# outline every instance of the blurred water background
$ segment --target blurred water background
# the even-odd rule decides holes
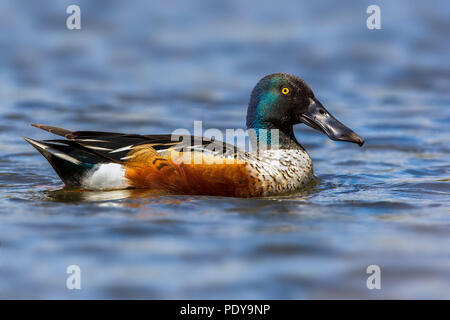
[[[0,298],[287,298],[450,298],[450,199],[449,195],[450,131],[450,5],[448,1],[235,1],[35,1],[1,0],[0,11]],[[365,147],[335,142],[305,126],[298,126],[295,133],[314,161],[316,175],[322,180],[317,186],[296,196],[265,199],[245,199],[175,196],[157,196],[144,192],[73,192],[62,190],[63,185],[45,159],[22,139],[22,135],[40,139],[52,137],[28,125],[42,123],[77,130],[115,131],[141,134],[168,133],[179,127],[191,130],[194,120],[202,120],[204,128],[243,128],[250,90],[261,77],[272,72],[290,72],[304,78],[324,105],[339,119],[367,139]],[[82,290],[66,290],[66,267],[72,264],[81,266]],[[72,3],[81,7],[82,30],[67,30],[65,10]],[[380,5],[382,30],[366,29],[366,7],[372,4]],[[381,290],[366,289],[366,267],[379,264],[382,272]]]

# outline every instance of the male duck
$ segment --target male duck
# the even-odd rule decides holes
[[[175,138],[171,135],[142,135],[88,131],[72,131],[49,126],[32,124],[36,127],[67,138],[65,139],[38,141],[24,138],[48,160],[56,172],[67,186],[93,190],[132,188],[148,188],[179,194],[249,197],[282,194],[300,189],[313,178],[313,166],[310,157],[295,137],[293,129],[294,124],[303,123],[326,134],[331,139],[356,143],[361,146],[365,143],[363,139],[332,116],[316,98],[307,84],[297,76],[281,73],[267,75],[258,82],[252,92],[247,113],[247,129],[253,129],[252,152],[247,152],[228,144],[210,139],[187,136],[179,136]],[[278,143],[274,144],[275,137]]]

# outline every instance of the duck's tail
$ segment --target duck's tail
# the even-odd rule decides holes
[[[104,161],[106,160],[77,146],[78,145],[67,140],[55,140],[37,141],[29,138],[23,137],[24,139],[40,152],[49,162],[59,176],[66,185],[72,187],[79,187],[83,185],[83,179],[85,179],[87,172],[93,168],[97,164],[106,162]]]

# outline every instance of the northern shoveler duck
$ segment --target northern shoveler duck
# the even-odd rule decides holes
[[[253,151],[245,151],[232,145],[210,139],[191,136],[178,136],[175,142],[172,135],[143,135],[89,131],[70,131],[65,129],[43,125],[32,124],[36,127],[67,138],[63,139],[39,141],[24,138],[47,159],[66,186],[94,190],[134,188],[148,188],[178,194],[248,197],[276,195],[299,190],[313,179],[313,166],[309,155],[296,139],[293,128],[295,124],[303,123],[325,134],[333,140],[352,142],[362,146],[364,140],[336,119],[323,107],[310,88],[301,78],[290,74],[279,73],[266,76],[257,83],[252,92],[247,113],[247,128],[254,130]],[[274,133],[277,137],[278,143],[274,148]]]

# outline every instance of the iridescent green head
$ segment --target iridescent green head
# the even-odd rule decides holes
[[[300,78],[293,75],[282,73],[276,73],[264,77],[257,83],[252,92],[247,113],[247,128],[256,130],[261,129],[278,129],[280,133],[280,147],[292,147],[292,143],[297,144],[293,131],[293,126],[300,123],[304,123],[324,133],[333,140],[347,141],[356,143],[362,146],[364,140],[359,136],[336,119],[328,112],[316,98],[310,87]]]

